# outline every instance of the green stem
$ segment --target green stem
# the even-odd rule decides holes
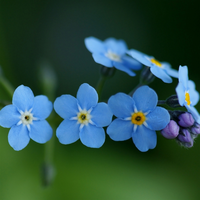
[[[145,84],[142,83],[141,81],[129,94],[129,96],[132,96],[135,91],[140,87]]]
[[[157,106],[158,105],[162,105],[166,104],[166,100],[158,100]]]
[[[8,80],[2,75],[0,75],[0,83],[7,92],[11,98],[12,98],[14,91],[14,89]]]
[[[99,98],[100,98],[104,84],[105,84],[107,77],[105,76],[100,76],[99,80],[96,87],[96,91],[97,91]]]

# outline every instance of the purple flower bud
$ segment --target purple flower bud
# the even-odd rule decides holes
[[[170,120],[170,121],[166,127],[162,130],[161,129],[161,133],[165,138],[169,139],[173,139],[177,137],[179,133],[179,130],[180,128],[174,120]]]
[[[196,123],[191,129],[191,132],[196,135],[196,134],[200,134],[200,124]]]
[[[177,138],[177,139],[183,146],[188,147],[192,147],[193,145],[193,140],[190,133],[187,129],[182,129],[182,134],[179,134]]]
[[[183,127],[189,127],[193,125],[195,121],[193,117],[190,113],[186,112],[184,113],[180,115],[179,115],[178,119],[179,118],[178,124]]]

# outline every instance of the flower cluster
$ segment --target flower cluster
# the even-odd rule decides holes
[[[87,37],[85,41],[86,48],[90,51],[95,62],[103,66],[101,76],[105,78],[110,77],[113,73],[112,69],[120,70],[131,76],[136,76],[135,71],[142,69],[140,77],[140,84],[127,94],[120,92],[112,96],[104,102],[99,102],[100,97],[100,93],[104,85],[105,80],[97,85],[96,89],[86,83],[81,84],[78,90],[76,97],[66,94],[57,97],[53,103],[44,95],[35,96],[29,87],[21,85],[14,91],[12,99],[12,104],[7,105],[0,110],[0,126],[10,129],[8,136],[8,142],[14,150],[18,151],[26,147],[31,139],[38,143],[45,143],[51,139],[53,132],[51,125],[56,121],[55,118],[51,119],[51,124],[46,121],[53,109],[58,114],[53,116],[63,118],[56,130],[56,135],[60,143],[67,145],[75,142],[79,139],[86,146],[92,148],[99,148],[105,143],[106,133],[113,141],[123,141],[132,138],[134,144],[139,151],[145,152],[156,147],[157,141],[157,136],[156,131],[160,131],[163,136],[168,139],[175,139],[180,144],[186,147],[192,147],[194,140],[200,132],[200,119],[198,111],[193,107],[199,102],[199,94],[195,89],[195,83],[188,79],[188,70],[187,66],[180,66],[178,71],[172,68],[168,62],[161,62],[157,60],[152,56],[147,55],[134,49],[129,49],[124,41],[111,38],[102,41],[94,37]],[[178,79],[178,85],[173,91],[177,93],[163,100],[159,100],[157,92],[148,86],[155,78],[159,78],[165,83],[172,83],[172,77]],[[178,107],[185,107],[186,111],[178,110]],[[165,108],[170,106],[170,109]]]

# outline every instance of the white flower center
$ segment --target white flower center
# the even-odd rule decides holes
[[[20,121],[16,124],[18,125],[22,124],[27,126],[27,127],[30,132],[30,124],[34,123],[33,122],[33,120],[37,120],[38,119],[34,117],[32,113],[31,114],[32,109],[31,108],[28,112],[27,109],[25,112],[21,111],[19,111],[21,115],[20,117]]]
[[[105,56],[114,61],[121,62],[121,57],[115,53],[111,52],[113,51],[108,50],[108,51],[105,55]]]
[[[85,110],[87,109],[83,109],[79,106],[78,105],[79,112],[78,112],[76,117],[72,117],[71,120],[77,120],[77,123],[80,124],[80,129],[82,129],[84,125],[88,125],[88,123],[93,124],[92,119],[91,121],[92,115],[90,114],[92,110],[93,109]]]

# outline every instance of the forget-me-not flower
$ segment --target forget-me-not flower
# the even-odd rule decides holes
[[[157,139],[156,130],[161,130],[166,127],[170,120],[170,116],[167,110],[161,107],[157,107],[158,98],[156,92],[148,86],[142,86],[136,90],[132,97],[127,95],[123,93],[118,93],[110,97],[108,104],[111,109],[113,113],[117,118],[107,127],[107,132],[111,139],[118,141],[122,141],[130,139],[131,137],[135,145],[140,151],[144,152],[149,150],[155,148],[157,143]]]
[[[153,57],[151,56],[149,56],[143,53],[133,49],[132,49],[127,52],[127,53],[135,59],[140,62],[144,65],[151,68],[150,69],[151,73],[155,75],[156,77],[160,78],[163,82],[167,83],[171,83],[172,82],[172,78],[170,76],[177,78],[178,78],[178,71],[173,69],[172,69],[170,64],[166,62],[160,62]]]
[[[101,147],[105,140],[105,132],[102,127],[109,125],[112,119],[112,113],[110,109],[107,104],[102,102],[98,104],[98,95],[95,89],[88,84],[84,82],[79,88],[77,94],[77,98],[70,95],[63,95],[57,98],[54,103],[54,108],[57,113],[64,119],[59,126],[56,131],[56,135],[62,144],[68,144],[72,143],[76,141],[80,138],[81,142],[88,147],[97,148]]]
[[[102,41],[94,37],[89,37],[85,39],[85,43],[86,47],[92,54],[94,60],[98,63],[109,68],[114,67],[117,69],[125,72],[131,76],[135,76],[135,73],[131,70],[137,70],[141,69],[142,65],[137,61],[130,57],[126,55],[126,53],[128,49],[126,43],[122,40],[117,40],[113,38],[109,38],[104,41]]]
[[[42,95],[36,96],[35,97],[32,91],[28,86],[21,85],[15,89],[13,96],[12,104],[4,107],[0,112],[0,126],[7,128],[11,128],[8,135],[8,141],[10,145],[14,150],[18,151],[26,147],[31,139],[39,143],[45,143],[52,138],[53,131],[49,123],[45,119],[49,116],[53,108],[53,106],[46,96]]]
[[[194,106],[198,103],[199,99],[199,94],[195,89],[195,84],[193,81],[189,80],[188,79],[188,70],[187,66],[179,66],[179,82],[176,88],[176,92],[178,97],[179,103],[181,106],[185,106],[187,108],[188,112],[190,112],[198,123],[200,123],[200,119],[198,111],[196,110]]]

